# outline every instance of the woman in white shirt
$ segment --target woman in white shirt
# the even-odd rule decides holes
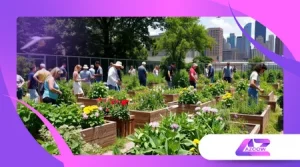
[[[153,74],[156,76],[160,75],[159,74],[159,66],[155,66],[154,71],[153,69]]]
[[[81,79],[80,75],[79,74],[81,70],[82,66],[81,68],[81,65],[76,65],[74,69],[73,76],[73,91],[76,97],[82,97],[84,94],[82,87],[81,81],[85,81],[85,79]]]
[[[264,90],[260,88],[260,75],[264,73],[265,70],[267,70],[267,68],[265,64],[258,64],[255,68],[253,72],[251,73],[250,78],[250,85],[248,90],[249,100],[249,105],[251,105],[254,101],[257,105],[258,101],[258,91],[263,92]]]
[[[112,65],[113,66],[109,68],[108,74],[107,85],[110,90],[117,90],[115,91],[119,90],[118,88],[118,84],[119,86],[121,82],[120,82],[117,70],[122,68],[122,62],[118,61],[116,63]]]

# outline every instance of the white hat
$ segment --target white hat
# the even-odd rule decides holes
[[[196,63],[192,63],[194,64],[192,65],[197,67],[199,65]]]
[[[94,68],[94,65],[90,65],[90,68]]]
[[[208,66],[212,66],[211,62],[209,65],[208,63]]]
[[[88,69],[88,66],[85,64],[83,67],[83,69]]]
[[[122,62],[118,61],[114,64],[113,65],[118,67],[122,67]]]
[[[46,68],[45,64],[43,63],[41,63],[40,66],[40,68]]]
[[[142,62],[142,65],[146,65],[146,62]]]

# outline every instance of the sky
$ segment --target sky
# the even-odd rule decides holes
[[[204,17],[200,18],[200,24],[204,25],[207,28],[221,27],[223,30],[223,35],[226,40],[230,33],[235,33],[235,36],[242,36],[242,32],[241,31],[235,22],[234,18],[232,17],[219,17],[221,18],[213,17]],[[242,26],[244,27],[247,23],[252,23],[252,33],[251,35],[254,39],[254,32],[255,24],[255,20],[249,17],[238,17],[237,19],[241,25]],[[148,28],[151,36],[153,35],[157,35],[163,31],[157,30],[159,29],[155,30],[150,27]],[[271,34],[274,34],[268,29],[267,28],[266,36],[266,40],[268,40],[268,36]]]

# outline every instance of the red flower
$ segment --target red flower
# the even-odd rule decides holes
[[[109,112],[109,109],[107,107],[105,111],[108,112]]]
[[[122,106],[124,106],[128,105],[129,101],[130,100],[122,100],[121,103]]]
[[[98,102],[102,102],[102,98],[98,98],[97,100]]]

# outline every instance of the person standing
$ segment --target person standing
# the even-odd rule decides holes
[[[100,62],[98,61],[95,62],[95,68],[96,66],[94,77],[97,83],[98,82],[103,82],[103,70],[101,66],[100,67]]]
[[[83,69],[84,70],[80,71],[80,76],[84,83],[88,84],[87,85],[91,86],[91,81],[93,77],[90,71],[89,70],[88,66],[86,64],[85,66],[84,64]]]
[[[168,67],[166,77],[165,78],[168,84],[168,87],[171,88],[173,87],[172,80],[174,75],[175,67],[176,69],[176,65],[177,64],[173,63]]]
[[[208,77],[211,81],[211,83],[214,83],[214,67],[213,69],[212,64],[209,64],[208,67]]]
[[[36,66],[32,66],[30,69],[30,73],[28,75],[28,84],[27,82],[28,89],[30,96],[30,100],[32,100],[36,103],[38,103],[39,99],[39,96],[37,92],[38,87],[38,83],[37,82],[34,78],[34,75],[36,71]]]
[[[129,71],[128,72],[129,75],[134,76],[136,75],[136,71],[133,66],[131,66]]]
[[[196,63],[193,63],[193,64],[189,71],[189,79],[190,85],[194,87],[195,89],[196,87],[197,75],[196,70],[198,66]]]
[[[208,69],[208,65],[206,65],[205,68],[205,75],[208,79],[208,74],[209,70]]]
[[[108,74],[107,85],[110,90],[114,90],[118,91],[118,85],[120,85],[120,82],[117,70],[121,68],[122,66],[122,62],[118,61],[117,61],[115,65],[114,63],[110,69],[109,68]]]
[[[23,86],[25,83],[24,79],[19,75],[17,75],[17,98],[20,100],[22,100],[23,94]]]
[[[82,65],[76,65],[74,69],[73,76],[73,92],[76,97],[82,97],[84,94],[82,87],[82,86],[81,82],[86,80],[84,79],[82,79],[79,73],[80,73],[82,67],[80,66]]]
[[[146,66],[146,62],[142,62],[142,65],[138,67],[138,73],[139,81],[141,86],[146,86],[147,80],[147,71],[145,67]]]
[[[64,73],[62,73],[59,79],[63,81],[67,81],[67,76],[66,65],[64,62],[60,68],[60,70]]]
[[[46,103],[53,104],[57,104],[57,100],[60,94],[61,96],[62,94],[63,93],[59,90],[59,86],[56,81],[61,75],[63,73],[60,69],[60,68],[57,67],[51,70],[50,75],[47,76],[44,82],[44,92],[42,98],[43,96],[43,102]]]
[[[117,86],[117,88],[120,92],[121,88],[122,80],[122,76],[121,69],[125,69],[124,68],[122,65],[118,70],[117,68],[117,71],[119,83]]]
[[[228,61],[227,66],[226,65],[223,69],[223,79],[229,83],[233,82],[232,81],[232,75],[233,71],[232,67],[231,67],[229,62]]]
[[[153,74],[156,76],[160,75],[159,74],[159,67],[160,66],[156,65],[153,71]]]
[[[39,70],[35,73],[33,77],[38,83],[38,93],[40,97],[40,102],[44,101],[43,100],[44,88],[44,83],[46,78],[50,75],[51,75],[49,71],[46,70],[46,68],[45,64],[41,63],[43,64],[40,64],[40,70]]]
[[[94,82],[94,78],[95,72],[94,65],[90,65],[90,69],[89,70],[91,74],[93,77],[91,80],[91,84],[92,83]]]
[[[267,68],[265,64],[258,64],[254,69],[250,76],[250,85],[248,89],[249,103],[250,106],[253,102],[254,101],[257,105],[258,101],[258,91],[263,92],[264,92],[264,90],[260,88],[260,76],[264,73]]]

